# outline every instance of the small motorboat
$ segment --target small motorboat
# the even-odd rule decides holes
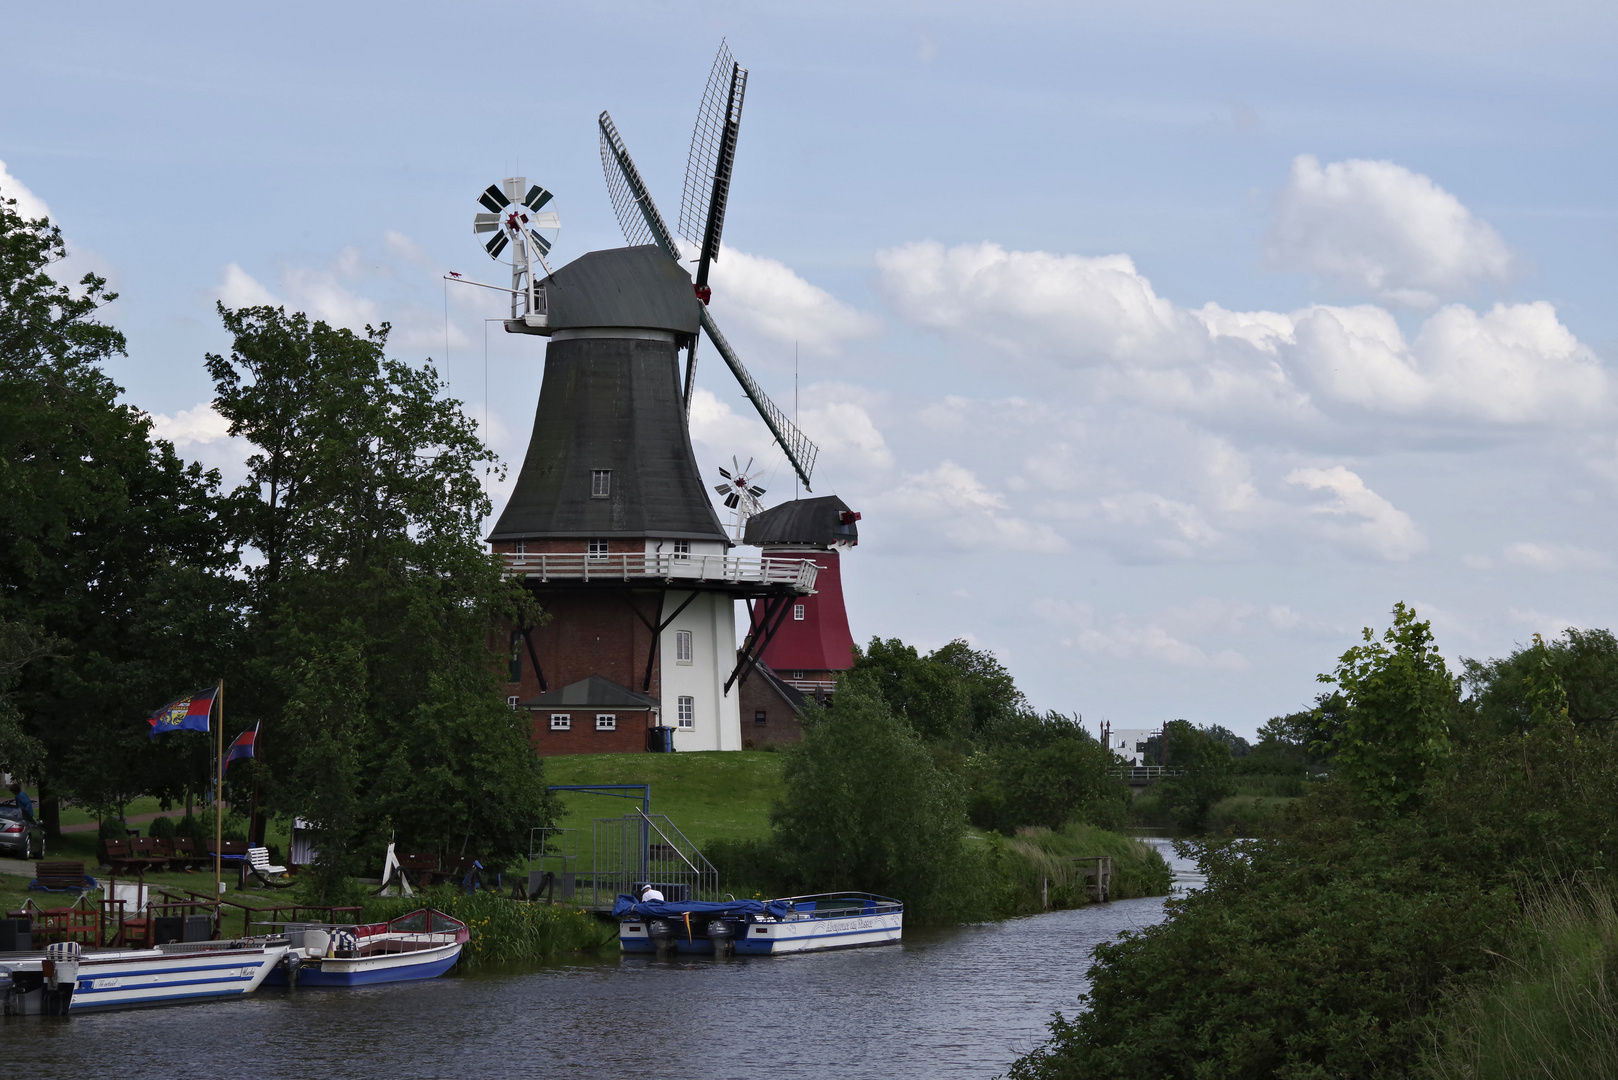
[[[257,990],[288,950],[285,938],[256,938],[227,941],[176,942],[145,949],[86,950],[75,941],[48,944],[43,955],[24,953],[0,954],[0,997],[5,1015],[58,1015],[242,996]]]
[[[304,987],[343,987],[429,979],[442,975],[455,964],[470,933],[465,923],[434,909],[422,909],[383,923],[365,925],[293,923],[284,925],[289,946],[281,962],[266,980],[268,985]]]
[[[618,897],[612,914],[619,919],[621,951],[628,953],[661,953],[770,955],[899,943],[902,933],[903,903],[869,893],[840,892],[762,901],[748,900],[721,902],[658,901],[642,902],[626,895]]]

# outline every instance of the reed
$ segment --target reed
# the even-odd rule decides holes
[[[1618,1080],[1618,905],[1605,885],[1563,883],[1529,897],[1517,945],[1503,960],[1492,982],[1464,989],[1438,1015],[1420,1073],[1434,1080],[1491,1080],[1533,1076],[1551,1080]]]
[[[450,889],[431,889],[412,897],[366,898],[363,915],[365,922],[380,922],[425,907],[433,907],[467,923],[471,934],[460,961],[460,970],[471,971],[487,965],[542,959],[561,954],[597,951],[617,945],[617,926],[576,908],[510,900],[486,891],[466,895]]]

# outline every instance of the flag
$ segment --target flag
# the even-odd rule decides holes
[[[221,774],[227,769],[229,764],[235,760],[255,757],[256,740],[258,733],[258,724],[252,729],[244,730],[227,748],[221,764]]]
[[[209,721],[219,686],[191,694],[173,702],[152,713],[148,721],[151,726],[149,737],[180,730],[210,731]]]

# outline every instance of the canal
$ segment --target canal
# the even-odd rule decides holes
[[[63,1022],[24,1017],[0,1022],[0,1045],[14,1075],[42,1080],[81,1080],[93,1076],[188,1078],[395,1078],[497,1076],[736,1078],[988,1079],[1040,1041],[1052,1011],[1073,1012],[1093,945],[1162,919],[1162,900],[1154,897],[934,932],[907,930],[902,946],[793,957],[731,959],[570,958],[513,971],[347,991],[265,992],[243,1001],[78,1017]],[[1177,889],[1196,884],[1193,869],[1175,856],[1166,841],[1155,841],[1177,870]]]

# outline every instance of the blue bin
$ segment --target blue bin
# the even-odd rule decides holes
[[[647,751],[654,753],[671,753],[675,750],[673,738],[675,728],[668,726],[653,726],[648,729]]]

